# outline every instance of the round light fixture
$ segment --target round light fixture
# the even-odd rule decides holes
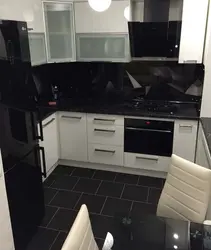
[[[131,17],[130,12],[130,6],[127,6],[124,10],[124,16],[129,22],[131,18],[130,15]]]
[[[172,246],[175,248],[173,249],[178,249],[178,246],[176,245]]]
[[[174,239],[179,239],[179,235],[176,233],[173,234]]]
[[[110,7],[111,3],[112,0],[88,0],[90,7],[94,10],[98,12],[102,12],[106,10]]]

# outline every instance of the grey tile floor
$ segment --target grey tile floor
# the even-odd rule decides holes
[[[70,228],[82,204],[86,204],[89,210],[94,234],[100,248],[106,235],[109,230],[109,222],[116,213],[126,213],[131,212],[132,215],[138,216],[144,213],[149,214],[155,214],[157,205],[164,183],[163,179],[103,171],[88,169],[63,166],[58,166],[44,183],[44,187],[46,211],[45,217],[37,233],[26,250],[60,250]]]

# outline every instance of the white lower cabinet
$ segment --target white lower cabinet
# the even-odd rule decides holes
[[[89,162],[106,164],[113,165],[123,166],[123,150],[124,152],[123,146],[113,146],[109,145],[93,144],[89,144],[88,146]]]
[[[206,139],[203,132],[202,126],[200,124],[199,129],[197,143],[196,158],[196,162],[197,164],[206,168],[211,168],[211,157],[208,146],[206,140]]]
[[[139,154],[131,153],[124,153],[124,166],[126,167],[139,169],[148,170],[158,171],[167,172],[169,167],[170,159],[169,157],[165,157],[150,155]]]
[[[66,160],[84,161],[84,162],[88,161],[87,146],[87,129],[86,114],[84,113],[64,112],[60,112],[59,115],[59,127],[60,149],[60,158]]]
[[[48,172],[57,162],[59,158],[58,139],[57,126],[56,113],[53,114],[44,120],[42,121],[43,133],[44,140],[39,144],[44,147],[45,151],[46,165],[46,171]]]
[[[197,136],[198,122],[196,121],[181,120],[177,120],[175,121],[174,132],[173,149],[173,153],[190,161],[194,162],[195,158],[196,142]]]

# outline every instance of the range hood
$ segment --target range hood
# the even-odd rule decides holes
[[[131,4],[132,8],[132,21],[128,22],[131,54],[132,60],[164,60],[177,61],[179,53],[180,37],[181,33],[183,0],[138,0],[133,0]]]

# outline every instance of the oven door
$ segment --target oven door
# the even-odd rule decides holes
[[[173,147],[173,142],[174,122],[158,121],[145,120],[135,119],[125,119],[125,135],[124,150],[125,152],[151,155],[164,156],[171,156]]]

